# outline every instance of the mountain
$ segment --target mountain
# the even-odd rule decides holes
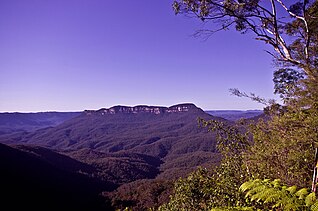
[[[105,204],[105,199],[101,198],[100,193],[106,190],[112,190],[115,188],[109,183],[99,181],[78,172],[79,169],[90,171],[90,167],[83,163],[49,150],[38,147],[33,148],[20,146],[15,148],[0,144],[0,166],[1,170],[0,179],[1,190],[2,194],[0,207],[4,210],[18,210],[22,209],[27,210],[110,210],[111,207]]]
[[[0,175],[0,180],[5,196],[3,206],[17,208],[18,204],[10,204],[9,201],[16,201],[33,210],[47,209],[47,203],[52,209],[87,210],[110,210],[123,209],[127,206],[133,206],[135,210],[146,210],[167,201],[172,190],[174,180],[187,175],[199,166],[212,167],[220,163],[221,157],[216,148],[216,135],[205,128],[198,127],[198,117],[208,120],[216,120],[231,124],[239,118],[246,118],[257,121],[261,111],[204,111],[193,104],[181,104],[168,107],[139,105],[134,107],[124,106],[117,106],[95,110],[86,110],[82,112],[61,113],[57,112],[37,113],[10,113],[0,114],[0,145],[0,168],[5,172]]]
[[[205,112],[211,115],[223,118],[231,121],[235,121],[243,118],[246,119],[254,118],[263,114],[263,111],[261,110],[209,110]]]
[[[199,165],[205,165],[218,163],[220,157],[216,149],[216,144],[215,135],[209,132],[204,128],[198,128],[197,118],[225,120],[208,114],[193,104],[181,104],[169,107],[143,106],[128,107],[126,106],[117,106],[107,109],[102,109],[95,111],[85,111],[79,115],[62,123],[54,127],[40,129],[33,132],[28,132],[18,133],[0,137],[0,142],[10,144],[36,145],[59,151],[78,160],[98,166],[104,170],[113,166],[125,166],[131,169],[139,169],[131,166],[133,164],[132,160],[137,159],[138,166],[150,175],[147,177],[139,176],[135,178],[151,178],[160,173],[166,177],[177,177],[185,174],[194,168]],[[100,158],[95,153],[102,153],[105,158],[103,164],[100,163]],[[162,163],[157,162],[149,162],[149,160],[158,160]],[[125,175],[123,179],[118,179],[118,182],[125,181]],[[88,155],[80,156],[81,152]]]
[[[0,156],[4,156],[0,168],[9,173],[2,175],[1,182],[8,180],[13,188],[7,197],[6,200],[14,199],[14,191],[27,195],[27,190],[35,190],[24,199],[21,195],[17,200],[27,203],[28,207],[32,207],[36,198],[48,204],[57,202],[56,209],[68,208],[79,200],[79,207],[86,207],[93,203],[98,207],[86,210],[99,210],[99,207],[111,205],[108,210],[124,208],[128,204],[135,204],[137,210],[145,210],[151,206],[168,200],[169,194],[172,190],[174,180],[185,176],[199,166],[211,166],[219,164],[221,157],[216,148],[216,135],[205,128],[198,127],[198,117],[208,120],[217,120],[229,123],[231,122],[222,118],[213,116],[192,104],[180,104],[169,107],[151,106],[142,105],[133,107],[123,106],[117,106],[95,110],[87,110],[76,115],[72,118],[65,119],[59,124],[30,131],[25,131],[0,135],[0,144],[4,149]],[[101,205],[98,196],[106,197]],[[74,196],[68,200],[68,195]],[[66,194],[57,194],[61,192]]]
[[[81,114],[81,112],[50,112],[28,113],[20,113],[17,112],[13,113],[0,113],[0,135],[4,134],[8,134],[16,132],[30,131],[34,131],[41,128],[49,127],[58,125],[67,120],[77,116]]]

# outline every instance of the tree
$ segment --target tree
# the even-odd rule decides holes
[[[313,123],[312,116],[303,111],[295,113],[291,112],[287,112],[280,116],[273,116],[270,121],[261,121],[257,124],[251,126],[251,134],[253,134],[253,143],[244,155],[244,163],[249,169],[251,174],[256,178],[265,179],[265,178],[272,179],[280,178],[285,184],[292,185],[296,185],[299,187],[308,187],[311,185],[312,169],[314,158],[314,147],[317,140],[315,136],[314,127],[309,126]]]
[[[243,160],[242,155],[249,145],[249,133],[242,132],[241,124],[233,125],[229,125],[225,123],[214,120],[206,121],[200,118],[199,119],[200,126],[205,127],[210,131],[215,131],[217,136],[217,147],[223,158],[220,165],[212,169],[200,168],[196,171],[190,174],[187,178],[178,180],[175,185],[174,192],[170,198],[170,202],[161,206],[158,210],[209,210],[215,207],[245,205],[245,201],[243,195],[238,191],[242,180],[246,180],[249,178],[247,169],[243,165]]]
[[[183,180],[182,183],[177,183],[175,188],[177,192],[173,195],[169,204],[174,206],[165,209],[180,210],[180,206],[191,201],[192,197],[183,197],[184,189],[188,191],[187,196],[194,194],[196,190],[187,187],[203,187],[199,190],[204,193],[208,192],[212,195],[205,196],[206,200],[200,201],[198,210],[207,205],[208,209],[223,207],[219,210],[251,210],[265,207],[257,202],[249,202],[247,207],[241,207],[245,202],[236,192],[240,183],[256,177],[273,179],[278,178],[288,185],[297,185],[301,187],[308,187],[312,175],[313,153],[318,144],[318,2],[308,0],[300,1],[264,0],[177,0],[173,4],[174,11],[178,14],[192,15],[207,23],[208,28],[199,31],[195,34],[209,36],[218,31],[233,28],[244,34],[250,32],[254,34],[256,39],[264,42],[272,47],[274,51],[268,52],[273,58],[277,65],[277,69],[274,73],[275,91],[283,99],[284,105],[279,105],[261,98],[253,94],[249,95],[236,89],[231,90],[236,95],[250,98],[261,103],[270,105],[265,109],[270,114],[265,121],[261,121],[250,127],[247,133],[241,130],[234,129],[226,126],[221,123],[201,120],[201,124],[212,130],[217,131],[219,135],[218,149],[223,155],[222,163],[210,177],[203,177],[201,173],[193,186],[193,180]],[[208,183],[212,188],[199,186]],[[233,200],[227,204],[218,201],[225,202],[229,198]]]
[[[211,28],[198,31],[199,34],[202,33],[210,35],[218,31],[230,28],[234,25],[236,30],[242,33],[250,32],[254,33],[256,39],[262,41],[272,46],[276,54],[269,52],[272,55],[279,61],[302,68],[308,75],[312,75],[313,71],[317,68],[314,64],[317,62],[317,56],[316,47],[311,45],[317,38],[316,17],[317,13],[316,8],[318,2],[309,0],[299,1],[267,0],[269,1],[261,0],[177,0],[172,4],[176,14],[183,13],[191,14],[199,18],[203,21],[210,22],[213,24]]]
[[[282,76],[291,75],[287,73],[292,73],[293,80],[298,81],[299,77],[305,77],[302,81],[301,88],[302,92],[298,92],[297,95],[306,96],[306,100],[302,100],[302,106],[311,106],[317,102],[318,96],[318,23],[318,2],[313,0],[294,1],[272,0],[177,0],[173,2],[173,7],[176,14],[184,14],[191,15],[198,18],[207,23],[207,28],[197,31],[197,35],[209,36],[218,31],[234,28],[243,34],[250,32],[255,35],[255,39],[263,42],[272,47],[273,51],[268,51],[273,57],[277,65],[281,72],[276,76]],[[275,80],[278,85],[282,80]],[[287,81],[282,82],[287,84]],[[290,89],[285,86],[284,88]]]
[[[277,138],[282,145],[284,141],[290,144],[288,140],[294,141],[295,147],[299,143],[304,143],[312,153],[318,142],[318,126],[317,122],[318,116],[318,1],[314,0],[293,1],[275,0],[177,0],[173,2],[173,7],[176,14],[184,14],[193,15],[210,24],[206,24],[207,28],[197,32],[197,34],[210,35],[221,30],[233,28],[242,33],[253,33],[256,40],[262,41],[271,46],[274,51],[268,52],[272,56],[277,65],[277,69],[274,73],[274,92],[280,95],[285,105],[281,106],[273,104],[265,110],[272,111],[270,115],[279,115],[273,118],[273,122],[259,126],[257,132],[254,130],[255,147],[265,147],[260,144],[262,141],[266,147],[268,143],[274,142],[273,137]],[[264,100],[254,95],[250,95],[234,90],[235,95],[249,97],[264,104]],[[278,134],[285,134],[283,138]],[[254,155],[256,156],[257,152],[255,148]],[[285,153],[281,151],[276,153]],[[268,135],[270,132],[272,136]]]
[[[210,181],[215,181],[211,177],[212,173],[205,168],[198,168],[195,172],[191,173],[188,177],[183,179],[181,177],[175,184],[174,193],[170,197],[170,201],[167,203],[159,207],[158,211],[179,210],[207,210],[211,208],[213,203],[215,200],[215,183]]]

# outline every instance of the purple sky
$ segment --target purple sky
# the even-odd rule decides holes
[[[267,98],[274,98],[272,78],[273,67],[271,58],[264,50],[266,46],[253,39],[251,35],[241,35],[233,30],[217,33],[206,41],[190,36],[203,25],[198,19],[192,19],[181,15],[175,16],[171,6],[173,0],[129,0],[125,1],[111,0],[0,0],[0,112],[10,111],[80,111],[86,109],[96,109],[118,105],[127,105],[132,106],[142,104],[168,106],[180,103],[191,102],[204,109],[260,109],[263,105],[230,95],[229,88],[238,88],[243,91],[252,92]]]

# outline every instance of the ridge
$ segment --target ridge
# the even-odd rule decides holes
[[[184,104],[180,104],[174,105],[169,107],[157,106],[139,105],[131,107],[129,106],[123,106],[119,105],[108,108],[104,108],[97,110],[86,110],[83,112],[87,115],[90,115],[94,113],[98,113],[102,115],[109,114],[113,114],[124,113],[128,114],[149,113],[157,114],[170,113],[178,113],[185,112],[203,110],[191,103],[182,103]]]

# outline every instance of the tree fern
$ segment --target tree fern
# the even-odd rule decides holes
[[[229,207],[227,208],[214,208],[210,210],[212,211],[253,211],[254,209],[250,207]]]
[[[318,201],[316,200],[314,204],[311,206],[311,210],[314,211],[318,211]]]
[[[310,193],[305,199],[306,206],[309,206],[307,207],[314,205],[314,204],[317,200],[316,201],[316,197],[314,192]]]
[[[303,188],[297,191],[297,187],[295,186],[287,187],[281,184],[280,180],[269,181],[268,179],[264,180],[257,179],[253,180],[243,183],[239,190],[246,193],[246,197],[251,199],[251,201],[255,201],[270,205],[273,209],[292,210],[318,210],[318,202],[316,198],[315,193],[309,193],[307,188]]]
[[[296,186],[287,187],[287,186],[281,184],[281,181],[277,179],[273,181],[266,179],[264,180],[256,179],[243,183],[240,187],[240,191],[246,193],[245,197],[253,202],[258,202],[262,207],[234,207],[214,208],[210,211],[239,211],[243,210],[247,211],[254,210],[281,210],[292,211],[305,210],[318,211],[318,201],[314,192],[309,193],[307,188],[303,188],[298,191]]]

